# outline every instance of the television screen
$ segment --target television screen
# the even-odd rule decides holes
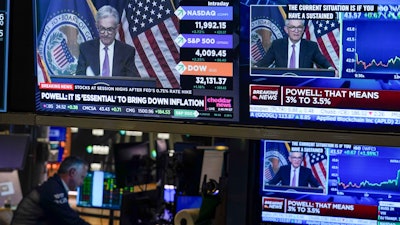
[[[396,101],[399,95],[399,45],[395,44],[400,30],[394,28],[400,26],[398,2],[393,0],[362,1],[358,0],[347,1],[321,0],[278,0],[266,1],[240,0],[240,75],[244,77],[242,89],[248,94],[241,102],[241,106],[248,109],[242,122],[253,124],[322,128],[356,129],[384,130],[389,127],[399,126],[400,109]]]
[[[122,195],[131,191],[129,188],[118,188],[116,185],[116,177],[114,173],[102,171],[90,171],[84,181],[82,186],[78,187],[77,192],[77,206],[82,207],[98,208],[109,209],[120,209],[122,201]]]
[[[0,96],[0,112],[5,112],[7,109],[7,101],[8,79],[8,60],[9,38],[9,28],[10,8],[10,4],[9,0],[4,0],[6,1],[1,1],[0,6],[0,63],[0,85],[1,89]]]
[[[150,157],[149,142],[131,142],[129,143],[121,143],[113,145],[114,161],[116,176],[116,183],[118,187],[132,187],[136,185],[143,185],[156,182],[156,162]],[[145,186],[141,187],[145,189]]]
[[[258,194],[253,205],[258,213],[254,214],[257,220],[254,224],[391,224],[399,223],[398,215],[400,200],[398,181],[399,177],[400,147],[394,147],[364,145],[358,144],[329,143],[275,140],[260,140],[259,154],[255,154],[258,161],[257,165],[258,175]]]
[[[30,146],[30,136],[23,134],[12,134],[8,135],[0,135],[0,152],[1,156],[0,161],[0,171],[4,171],[21,170],[25,167],[25,164],[28,153]]]
[[[37,78],[36,103],[36,111],[43,113],[93,115],[109,115],[124,117],[183,120],[224,121],[235,122],[239,121],[238,90],[238,43],[236,30],[238,18],[231,3],[212,2],[212,5],[205,2],[182,1],[178,4],[173,1],[147,1],[140,3],[132,0],[116,1],[109,1],[110,5],[118,11],[119,24],[104,25],[104,20],[96,24],[95,19],[98,12],[103,15],[104,0],[83,1],[73,0],[52,1],[48,0],[36,0],[36,30],[37,34],[36,51],[36,74]],[[106,46],[111,43],[111,47],[107,52],[100,48],[99,37]],[[116,40],[112,42],[114,35]]]
[[[176,198],[176,210],[175,208],[176,213],[184,209],[189,209],[200,208],[201,206],[202,200],[202,196],[198,195],[191,196],[189,195],[177,195]]]

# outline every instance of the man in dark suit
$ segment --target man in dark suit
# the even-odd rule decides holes
[[[71,225],[91,225],[81,218],[77,211],[70,207],[68,193],[70,191],[76,191],[77,187],[81,186],[83,183],[88,171],[88,166],[87,162],[80,158],[75,156],[69,156],[62,161],[56,174],[51,177],[42,184],[36,187],[25,196],[18,205],[17,209],[13,212],[12,225],[52,225],[56,224]]]
[[[112,76],[127,76],[140,77],[135,64],[135,56],[136,52],[134,47],[133,47],[114,39],[120,26],[119,21],[120,20],[119,15],[116,9],[108,5],[105,5],[98,10],[96,17],[96,24],[100,37],[80,44],[80,50],[77,68],[76,71],[76,75],[101,76],[111,77]]]
[[[309,185],[313,187],[321,187],[321,185],[316,179],[313,175],[311,169],[301,166],[303,159],[303,153],[299,152],[290,152],[289,157],[290,165],[281,166],[279,170],[275,176],[267,183],[270,185],[275,185],[279,183],[284,186],[288,186],[299,187],[297,186],[309,187]]]
[[[273,64],[275,67],[288,68],[313,68],[315,63],[319,68],[334,69],[332,66],[319,49],[317,43],[302,38],[304,31],[305,26],[303,20],[286,20],[284,30],[288,34],[288,38],[284,38],[273,41],[271,46],[268,50],[266,54],[261,60],[257,62],[256,67],[269,67]]]

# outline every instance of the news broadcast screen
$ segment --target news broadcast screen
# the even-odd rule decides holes
[[[326,127],[330,125],[341,128],[386,128],[400,125],[400,107],[396,102],[400,95],[400,85],[399,81],[400,61],[399,55],[400,45],[396,44],[400,30],[395,28],[400,26],[400,6],[398,2],[389,0],[365,1],[302,0],[298,1],[293,0],[285,1],[273,0],[269,1],[241,0],[240,9],[241,20],[240,35],[240,69],[241,77],[248,77],[242,89],[247,91],[248,109],[246,122],[269,125],[274,124],[297,126]]]
[[[140,118],[185,120],[186,121],[216,121],[239,122],[238,75],[238,37],[238,14],[232,2],[210,1],[175,1],[104,0],[61,0],[57,1],[45,0],[36,0],[36,74],[37,78],[36,109],[39,113],[93,115]]]
[[[400,147],[377,146],[352,144],[270,140],[261,140],[258,169],[259,179],[259,195],[255,204],[259,212],[256,216],[259,224],[379,224],[398,224],[400,220],[399,214],[400,208],[399,180],[400,176]],[[289,168],[300,168],[300,172],[296,174],[285,170]],[[312,182],[315,178],[317,185]],[[296,175],[298,181],[294,182]]]
[[[9,0],[5,0],[0,2],[0,63],[0,85],[1,89],[0,96],[0,112],[7,112],[7,101],[8,81],[8,60],[9,38],[9,22],[10,14],[9,16],[10,9],[10,5]]]

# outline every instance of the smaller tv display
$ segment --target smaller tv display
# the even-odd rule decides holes
[[[120,209],[122,201],[122,197],[124,193],[130,192],[130,190],[125,188],[118,188],[116,184],[116,177],[114,173],[102,171],[90,171],[84,181],[82,186],[78,188],[77,193],[77,206],[82,207],[96,208],[111,209]]]
[[[1,156],[0,161],[0,171],[5,171],[20,170],[24,169],[26,161],[30,146],[30,136],[27,134],[12,134],[10,135],[0,135],[0,152]]]
[[[258,167],[259,180],[257,201],[253,204],[257,209],[257,224],[333,224],[396,224],[400,222],[400,194],[399,190],[400,170],[400,147],[373,146],[369,145],[293,141],[261,140]],[[293,172],[296,165],[300,168],[299,173]],[[312,184],[314,179],[318,185]]]
[[[117,186],[122,188],[127,187],[132,187],[136,185],[142,185],[151,183],[156,182],[156,161],[150,157],[149,142],[131,142],[127,143],[114,144],[113,147],[115,167],[116,177],[116,182]]]

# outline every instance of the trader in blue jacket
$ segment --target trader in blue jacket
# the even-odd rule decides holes
[[[75,191],[77,187],[82,185],[88,171],[88,164],[79,157],[71,156],[64,159],[61,164],[57,173],[46,181],[41,185],[35,188],[26,196],[22,200],[14,213],[11,224],[16,225],[91,225],[80,218],[78,213],[70,207],[68,200],[68,191]]]

